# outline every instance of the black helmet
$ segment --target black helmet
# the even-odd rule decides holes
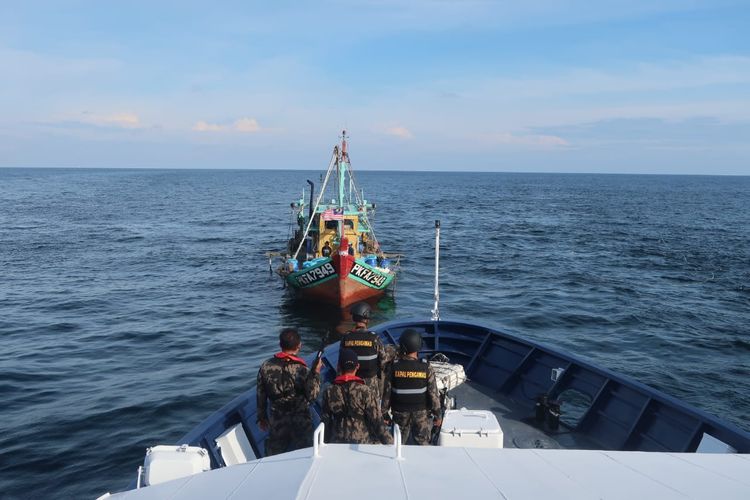
[[[351,309],[351,314],[354,321],[357,322],[365,320],[369,320],[371,311],[371,307],[365,302],[359,302],[354,305]]]
[[[399,342],[400,348],[402,353],[407,354],[419,352],[422,346],[422,339],[420,333],[414,329],[409,328],[404,331],[401,336]]]

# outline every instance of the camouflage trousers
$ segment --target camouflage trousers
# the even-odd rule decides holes
[[[265,442],[265,450],[266,456],[274,455],[303,448],[312,446],[313,442],[313,430],[311,417],[308,410],[304,413],[290,414],[276,414],[271,417],[269,434]]]
[[[332,427],[330,442],[335,443],[362,444],[374,443],[371,433],[363,416],[359,418],[355,417],[350,417],[338,422],[326,423]],[[377,444],[381,443],[378,439]]]
[[[430,444],[433,421],[428,410],[422,410],[411,412],[402,412],[392,411],[393,419],[394,423],[398,425],[400,429],[402,437],[402,444],[408,444],[409,438],[413,437],[415,444],[420,445],[428,445]]]

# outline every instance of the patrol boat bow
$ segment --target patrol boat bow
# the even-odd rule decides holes
[[[549,347],[481,325],[457,321],[419,320],[385,323],[374,328],[385,344],[396,344],[406,328],[418,329],[424,340],[422,356],[445,355],[465,370],[468,380],[449,391],[460,407],[488,410],[498,420],[500,435],[488,426],[443,427],[447,446],[404,446],[397,437],[395,448],[383,445],[335,445],[322,443],[322,429],[316,430],[315,447],[263,459],[265,434],[256,425],[255,388],[243,393],[178,441],[202,450],[206,466],[182,464],[170,481],[160,482],[154,469],[150,486],[125,492],[114,498],[349,498],[365,477],[374,479],[370,488],[358,488],[356,496],[366,498],[539,498],[550,496],[557,498],[746,498],[750,488],[750,433],[645,385]],[[339,343],[325,348],[321,378],[324,384],[334,380]],[[320,422],[321,408],[317,403],[310,408],[315,425]],[[217,471],[188,475],[209,466]],[[478,442],[503,448],[475,448]]]

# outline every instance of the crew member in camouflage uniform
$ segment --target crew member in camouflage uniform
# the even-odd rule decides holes
[[[351,313],[355,324],[353,329],[345,333],[340,343],[340,348],[348,348],[354,350],[357,354],[360,367],[357,375],[363,379],[366,385],[372,389],[377,396],[378,400],[382,399],[382,379],[387,358],[385,349],[379,336],[367,328],[371,312],[370,306],[363,301],[352,306]]]
[[[383,405],[383,412],[386,413],[391,410],[394,422],[400,426],[402,441],[406,445],[411,435],[417,445],[429,445],[433,426],[439,427],[442,423],[441,403],[433,369],[427,361],[418,359],[418,353],[422,345],[421,335],[415,329],[407,329],[401,334],[399,356],[391,365],[388,373],[385,378],[385,387]]]
[[[393,444],[393,439],[384,423],[380,407],[380,400],[361,378],[356,375],[359,366],[357,354],[352,349],[342,348],[339,352],[339,375],[325,391],[323,398],[323,420],[330,431],[329,440],[334,443],[351,443],[355,444],[372,443]]]
[[[257,381],[257,396],[258,424],[261,430],[270,431],[265,443],[266,456],[273,455],[306,447],[312,446],[313,429],[309,406],[318,396],[320,389],[320,371],[321,363],[317,362],[313,369],[308,370],[306,362],[298,356],[301,346],[301,340],[296,328],[285,328],[279,336],[281,351],[262,364],[258,372]],[[268,413],[268,400],[270,400],[270,420]]]

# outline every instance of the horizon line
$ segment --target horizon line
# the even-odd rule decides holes
[[[392,169],[365,169],[354,169],[359,172],[394,173],[406,172],[411,173],[448,173],[471,174],[546,174],[569,175],[617,175],[666,176],[719,177],[750,177],[750,174],[710,173],[675,173],[653,172],[608,172],[586,171],[515,171],[493,170],[435,170],[425,169],[414,170]],[[265,168],[243,167],[224,167],[220,168],[200,167],[100,167],[78,166],[74,167],[66,166],[0,166],[0,170],[73,170],[126,171],[131,170],[144,171],[148,170],[193,171],[256,171],[279,172],[324,172],[326,169],[298,168]]]

